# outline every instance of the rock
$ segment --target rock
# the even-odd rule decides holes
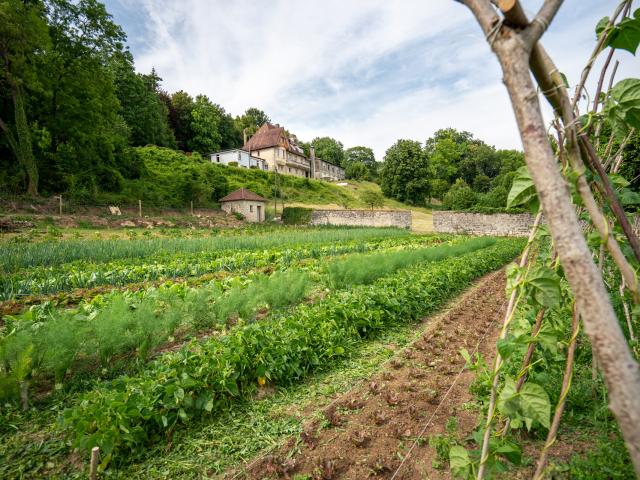
[[[124,220],[126,221],[120,222],[120,226],[123,227],[136,227],[136,224],[133,222],[129,220]]]
[[[120,216],[121,214],[119,207],[115,206],[109,206],[108,208],[111,215],[113,215]]]

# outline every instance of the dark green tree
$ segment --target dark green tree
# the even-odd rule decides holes
[[[120,104],[120,114],[126,122],[130,130],[130,144],[136,146],[141,146],[149,144],[170,147],[175,147],[175,139],[168,122],[168,107],[160,97],[160,89],[159,84],[161,80],[153,69],[150,75],[141,75],[134,72],[133,59],[129,51],[115,56],[113,62],[113,72],[116,91]]]
[[[377,179],[378,167],[378,162],[376,162],[374,153],[370,148],[362,146],[350,147],[349,149],[345,150],[344,163],[345,168],[347,169],[354,164],[358,163],[365,166],[368,174],[362,177],[362,179],[373,180]]]
[[[345,176],[347,179],[360,180],[370,180],[370,173],[367,167],[363,163],[359,162],[351,162],[346,165],[345,171]]]
[[[42,187],[49,191],[59,191],[68,190],[73,196],[92,197],[97,191],[99,186],[114,190],[120,189],[122,177],[118,170],[117,159],[126,144],[129,131],[119,112],[120,106],[115,90],[113,75],[109,68],[110,61],[114,56],[123,52],[123,43],[126,37],[121,28],[113,22],[104,5],[94,0],[81,0],[77,2],[62,0],[50,0],[45,3],[51,41],[51,46],[39,59],[37,66],[43,87],[41,92],[33,97],[33,105],[38,105],[37,115],[42,127],[47,129],[51,139],[49,148],[40,159],[42,168],[47,168],[48,174]]]
[[[330,137],[318,137],[312,140],[311,144],[314,148],[316,157],[327,161],[339,166],[343,166],[345,153],[344,148],[342,143]]]
[[[218,105],[214,105],[205,95],[198,95],[195,100],[191,113],[191,128],[193,135],[187,142],[187,149],[204,154],[219,150],[221,149],[223,138],[221,133],[222,119],[224,112]]]
[[[271,123],[271,120],[265,112],[252,106],[251,108],[247,109],[243,115],[238,117],[234,120],[236,128],[242,137],[245,133],[248,139],[265,123]]]
[[[443,204],[447,209],[454,210],[465,210],[475,205],[477,200],[475,192],[461,179],[457,179],[453,186],[452,186],[444,197]]]
[[[380,173],[380,185],[385,196],[393,198],[403,202],[414,204],[424,204],[429,195],[429,166],[427,157],[419,142],[410,140],[399,140],[387,150]]]
[[[0,85],[0,99],[10,102],[11,107],[0,113],[0,128],[10,149],[27,178],[27,193],[34,196],[38,194],[38,185],[39,181],[38,168],[34,155],[27,103],[28,90],[40,88],[33,59],[49,46],[49,37],[44,12],[40,4],[33,2],[26,2],[18,0],[3,0],[0,4]],[[13,121],[8,120],[12,117]]]
[[[193,136],[193,131],[191,126],[192,116],[192,111],[195,105],[192,97],[184,91],[178,91],[169,96],[162,96],[168,109],[169,117],[169,124],[174,133],[176,141],[177,147],[182,150],[188,150],[187,146]]]

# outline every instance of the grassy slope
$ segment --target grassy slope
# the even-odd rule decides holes
[[[287,175],[279,175],[278,179],[284,198],[277,201],[277,212],[281,213],[283,200],[285,206],[300,206],[312,208],[333,209],[364,209],[369,207],[361,200],[362,193],[372,191],[382,194],[380,187],[377,183],[362,181],[346,180],[342,182],[329,182],[313,180]],[[273,174],[254,170],[224,166],[219,166],[229,183],[230,190],[245,187],[271,200],[267,207],[269,211],[274,212],[273,184],[274,180]],[[412,211],[413,221],[413,230],[424,232],[432,231],[432,222],[431,211],[425,208],[413,206],[385,197],[383,209],[402,209]],[[348,184],[342,186],[337,183]]]

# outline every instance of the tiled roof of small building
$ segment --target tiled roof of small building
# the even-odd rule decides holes
[[[242,188],[232,192],[218,201],[223,202],[232,201],[245,200],[267,202],[268,200],[249,190],[244,188]]]

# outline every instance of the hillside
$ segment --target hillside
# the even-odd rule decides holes
[[[118,192],[102,193],[96,196],[96,203],[136,204],[138,199],[151,206],[180,208],[188,206],[192,200],[196,207],[215,207],[218,199],[237,188],[245,187],[270,200],[277,200],[278,211],[285,205],[302,205],[326,208],[368,208],[361,196],[366,192],[376,192],[382,195],[380,188],[376,183],[348,180],[344,182],[334,183],[286,175],[276,175],[271,172],[214,164],[197,154],[189,155],[166,148],[149,146],[130,149],[131,161],[138,178],[124,179]],[[429,210],[416,208],[385,197],[383,208],[397,208],[417,210],[425,213]],[[273,202],[269,206],[273,213]]]

